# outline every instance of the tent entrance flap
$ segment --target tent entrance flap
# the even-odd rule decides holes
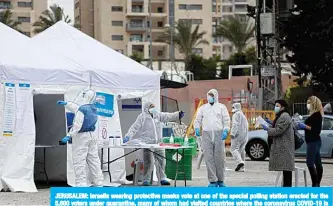
[[[65,146],[59,146],[59,140],[65,136],[66,136],[66,124],[65,109],[63,106],[57,105],[57,100],[64,100],[64,94],[39,94],[34,96],[33,100],[34,106],[34,110],[36,133],[36,145],[49,146],[56,146],[53,148],[46,148],[45,153],[45,163],[44,160],[44,149],[43,147],[35,149],[35,165],[34,169],[35,181],[46,181],[46,177],[44,173],[44,162],[46,171],[49,181],[66,181],[66,176],[67,154]]]

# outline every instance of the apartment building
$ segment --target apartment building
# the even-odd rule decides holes
[[[33,23],[37,20],[38,20],[43,11],[47,9],[48,8],[48,4],[47,0],[0,0],[0,11],[2,11],[6,9],[11,9],[11,10],[13,14],[13,20],[16,20],[21,22],[20,26],[19,24],[19,29],[28,36],[32,36],[33,34]]]
[[[200,31],[206,31],[205,39],[209,41],[209,45],[200,45],[192,51],[206,58],[219,54],[223,58],[227,58],[233,53],[234,49],[232,44],[222,38],[213,38],[212,35],[216,28],[222,20],[232,15],[243,15],[245,17],[247,12],[246,7],[249,1],[256,1],[254,0],[75,0],[75,21],[81,25],[81,30],[101,42],[122,53],[129,56],[136,52],[141,52],[146,60],[148,59],[151,53],[154,60],[166,60],[170,59],[170,50],[167,44],[155,41],[163,34],[166,27],[173,22],[186,21],[191,21],[193,26],[200,25]],[[176,49],[175,54],[175,59],[182,59],[183,57]],[[152,51],[150,51],[150,38],[152,42]],[[149,12],[151,6],[151,17]],[[151,32],[149,30],[151,24]]]

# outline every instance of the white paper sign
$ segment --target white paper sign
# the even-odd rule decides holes
[[[5,98],[4,113],[3,120],[4,118],[3,129],[3,136],[13,136],[14,128],[15,128],[16,106],[15,104],[16,100],[16,95],[15,84],[9,83],[5,83]]]
[[[27,109],[28,104],[27,103],[31,97],[31,88],[30,84],[20,83],[16,89],[16,107],[17,109],[16,118],[17,116],[16,131],[19,135],[20,134],[24,132],[24,126],[25,120],[24,116]]]

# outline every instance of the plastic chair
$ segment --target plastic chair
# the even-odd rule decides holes
[[[307,182],[306,169],[304,168],[295,167],[295,187],[298,187],[299,185],[299,177],[300,173],[303,173],[304,179],[304,184],[306,188],[307,186]],[[281,179],[281,180],[283,179],[282,174],[284,172],[280,171],[279,171],[276,178],[275,185],[277,188],[280,177]],[[281,186],[283,186],[283,181],[282,181],[281,182]]]

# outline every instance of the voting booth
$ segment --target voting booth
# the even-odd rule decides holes
[[[98,107],[99,119],[95,133],[98,137],[100,146],[108,136],[122,136],[119,118],[118,105],[118,100],[129,98],[142,98],[142,102],[150,100],[159,105],[160,88],[159,75],[140,64],[107,47],[68,25],[61,22],[49,30],[53,37],[47,37],[48,30],[39,35],[33,40],[0,23],[0,43],[6,50],[0,50],[1,93],[0,102],[1,109],[0,122],[3,128],[0,140],[0,189],[8,189],[12,191],[33,192],[37,191],[34,181],[34,164],[36,140],[36,130],[42,137],[41,142],[52,140],[51,144],[55,144],[67,133],[66,123],[73,115],[64,110],[63,106],[56,105],[56,99],[62,99],[66,101],[73,101],[81,90],[90,87],[96,91],[98,95],[104,97],[106,104]],[[46,169],[51,180],[67,179],[69,185],[75,186],[74,173],[71,163],[71,145],[63,146],[57,146],[53,149],[47,152],[48,156],[46,165]],[[125,160],[121,159],[111,165],[113,175],[112,182],[125,183],[126,179]],[[114,149],[111,154],[111,159],[125,154],[122,149]],[[66,46],[59,50],[55,48],[45,48],[44,44],[51,46]],[[36,129],[36,123],[45,122],[41,130]],[[104,185],[111,185],[109,178],[105,178]],[[55,119],[59,117],[60,121],[51,122],[52,114]],[[56,173],[63,168],[66,170],[64,174]],[[54,113],[54,108],[64,111]],[[58,32],[50,30],[58,28],[62,27]],[[64,29],[67,25],[68,34]],[[53,45],[50,39],[55,40]],[[63,44],[57,41],[64,40]],[[37,40],[42,44],[38,45]]]
[[[109,105],[113,102],[113,107],[106,106],[104,113],[100,115],[98,125],[101,144],[108,144],[108,137],[111,136],[115,137],[124,135],[135,120],[137,116],[142,110],[141,105],[148,101],[152,101],[158,108],[160,105],[160,75],[140,64],[99,42],[64,22],[59,22],[48,29],[32,38],[34,43],[41,46],[45,46],[55,52],[82,65],[90,71],[90,80],[93,87],[101,95],[110,102]],[[128,168],[131,162],[125,162],[125,157],[111,164],[112,182],[123,184],[126,182],[126,165]],[[71,150],[67,149],[68,164],[67,169],[67,178],[70,185],[74,185],[74,173],[71,162]],[[112,148],[110,160],[124,155],[124,149],[120,149]],[[110,185],[108,173],[104,173],[105,185]],[[103,155],[105,163],[107,160],[107,156]]]

